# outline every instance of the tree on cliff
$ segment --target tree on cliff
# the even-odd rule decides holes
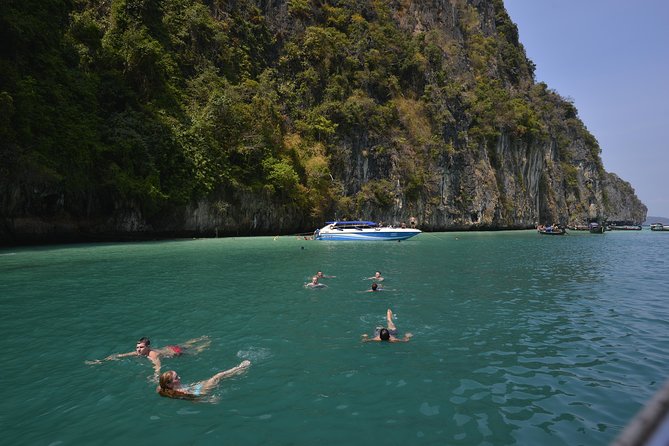
[[[606,193],[598,143],[581,122],[573,105],[533,78],[534,67],[527,57],[501,0],[475,1],[453,0],[448,7],[373,1],[301,1],[105,0],[10,0],[0,5],[0,124],[0,203],[3,219],[0,234],[7,239],[25,231],[18,222],[28,219],[46,222],[77,222],[91,231],[112,230],[122,213],[132,212],[147,223],[141,227],[157,231],[180,228],[177,217],[204,203],[221,210],[204,227],[180,229],[211,233],[214,227],[238,233],[302,230],[335,215],[356,215],[392,221],[415,215],[426,228],[473,227],[525,227],[545,218],[552,220],[586,217],[592,204],[604,210]],[[277,210],[259,218],[257,202]],[[250,228],[244,215],[256,214]],[[642,207],[635,196],[628,203]]]

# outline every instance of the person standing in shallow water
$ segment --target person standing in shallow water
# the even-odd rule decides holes
[[[391,342],[408,342],[413,335],[410,333],[406,333],[402,339],[397,338],[398,331],[392,320],[393,315],[391,309],[387,309],[386,318],[387,323],[387,327],[378,327],[374,337],[370,339],[367,334],[362,334],[362,341],[365,342],[377,341],[378,342],[384,341]]]
[[[160,375],[159,384],[156,390],[161,396],[178,399],[194,400],[200,397],[205,396],[215,387],[217,386],[221,379],[228,378],[242,373],[251,366],[250,360],[244,360],[237,366],[225,371],[219,372],[207,380],[196,382],[186,386],[182,385],[180,376],[173,370],[167,371]]]
[[[199,353],[205,349],[211,344],[211,340],[206,335],[202,337],[191,339],[178,345],[170,345],[166,347],[156,349],[152,349],[150,345],[150,339],[146,337],[142,337],[137,341],[135,351],[131,352],[114,354],[108,356],[100,360],[86,361],[86,364],[99,364],[105,361],[117,360],[125,357],[136,356],[142,356],[146,357],[153,363],[154,369],[154,377],[157,381],[161,366],[160,357],[171,357],[183,355],[187,351],[192,351],[195,353]]]

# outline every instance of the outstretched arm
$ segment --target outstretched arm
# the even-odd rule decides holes
[[[367,334],[363,334],[361,339],[363,343],[364,342],[381,341],[380,337],[376,336],[377,337],[370,338]]]
[[[100,364],[104,361],[108,361],[117,360],[121,358],[132,356],[136,355],[136,352],[132,351],[134,352],[123,353],[113,354],[106,357],[102,359],[85,361],[86,364],[91,365],[96,364]]]
[[[404,337],[402,339],[396,338],[391,338],[391,342],[408,342],[413,335],[410,333],[406,333]]]
[[[153,378],[155,382],[159,381],[160,372],[161,368],[161,362],[159,357],[160,356],[156,354],[154,355],[149,355],[148,358],[152,361],[154,369],[154,373]]]

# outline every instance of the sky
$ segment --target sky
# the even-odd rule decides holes
[[[640,200],[648,207],[648,216],[669,217],[669,85],[669,0],[504,0],[508,14],[518,27],[520,39],[530,60],[536,65],[535,78],[537,82],[544,82],[563,97],[573,101],[584,124],[598,141],[605,170],[612,172],[631,184]]]

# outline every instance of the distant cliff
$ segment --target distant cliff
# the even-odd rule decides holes
[[[572,103],[534,78],[534,65],[527,57],[501,0],[315,2],[311,0],[265,1],[90,0],[86,2],[44,1],[40,9],[21,2],[0,4],[0,90],[0,243],[16,243],[182,236],[285,234],[309,231],[333,218],[366,218],[397,224],[415,218],[423,230],[530,228],[540,223],[581,223],[595,218],[642,223],[647,212],[629,184],[603,169],[598,142],[588,131]]]

